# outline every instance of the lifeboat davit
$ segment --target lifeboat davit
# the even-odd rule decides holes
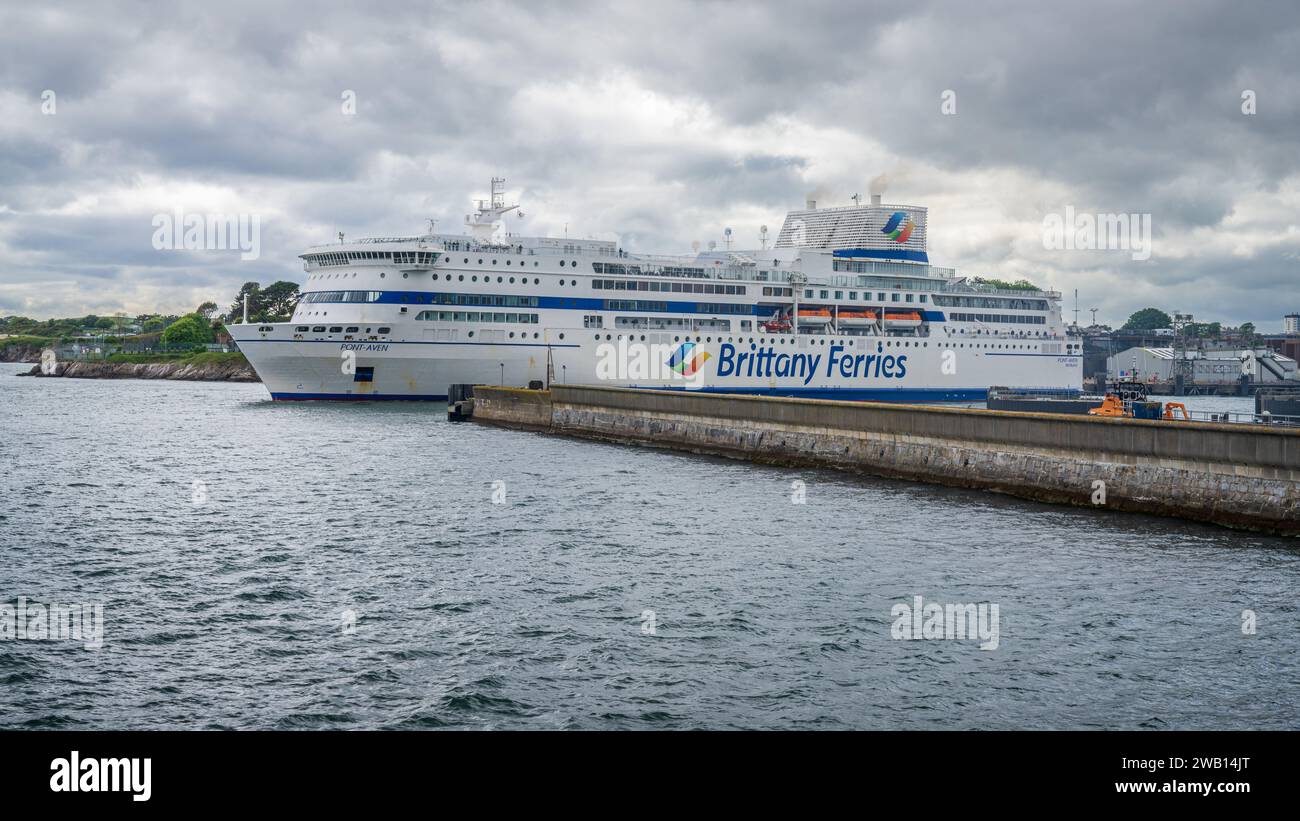
[[[915,328],[920,326],[922,319],[920,313],[915,311],[901,312],[891,312],[887,311],[883,314],[886,327],[899,328]]]
[[[800,325],[813,326],[824,326],[830,324],[832,317],[831,311],[827,308],[807,309],[800,308],[798,312],[798,320]]]
[[[876,313],[871,311],[847,310],[842,310],[838,312],[838,324],[842,327],[862,327],[874,325],[877,319]]]

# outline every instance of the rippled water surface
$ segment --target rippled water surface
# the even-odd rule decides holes
[[[1296,728],[1300,695],[1300,544],[1146,516],[1044,506],[994,495],[815,471],[801,471],[449,423],[440,404],[271,404],[262,385],[14,378],[26,366],[6,365],[0,373],[0,602],[101,603],[104,615],[104,646],[90,651],[75,641],[0,640],[0,726],[15,728]],[[999,605],[1000,646],[983,652],[974,641],[891,640],[891,606],[919,595],[938,603],[991,602]],[[1257,633],[1242,634],[1245,609],[1257,613]],[[795,480],[806,483],[806,505],[790,502]]]

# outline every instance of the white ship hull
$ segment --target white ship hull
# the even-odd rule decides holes
[[[668,334],[604,335],[577,329],[546,329],[542,341],[512,344],[413,340],[374,342],[292,340],[292,324],[231,326],[230,330],[275,400],[445,400],[451,384],[525,385],[552,382],[806,397],[898,401],[982,401],[992,384],[1045,393],[1079,391],[1082,378],[1080,356],[1042,352],[1043,342],[997,340],[979,343],[869,336],[732,335],[694,343],[689,356],[699,367],[690,377],[673,372],[668,363],[683,346]]]

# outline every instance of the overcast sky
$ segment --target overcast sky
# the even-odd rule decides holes
[[[441,231],[455,228],[496,174],[526,214],[506,224],[512,232],[619,239],[628,250],[681,254],[732,227],[740,245],[756,247],[760,224],[776,229],[814,191],[820,205],[838,205],[886,174],[885,202],[929,206],[930,259],[973,275],[1029,279],[1079,296],[1082,317],[1116,324],[1146,305],[1277,331],[1284,312],[1300,310],[1300,4],[1292,2],[1108,2],[683,3],[406,2],[34,3],[0,1],[0,313],[33,316],[189,311],[208,298],[227,306],[243,281],[303,280],[297,253],[337,235],[416,234],[433,218]],[[1155,247],[1146,261],[1124,251],[1064,251],[1045,248],[1042,220],[1068,207],[1080,213],[1150,213]],[[153,217],[174,211],[258,215],[261,257],[243,261],[237,251],[155,251]],[[1245,91],[1253,92],[1255,114],[1242,113]],[[345,92],[355,93],[355,115],[344,114]],[[957,113],[942,112],[947,90]]]

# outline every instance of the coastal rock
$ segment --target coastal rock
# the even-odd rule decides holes
[[[252,367],[243,359],[237,362],[217,363],[197,365],[186,363],[155,363],[89,362],[79,361],[59,362],[53,374],[43,374],[39,363],[23,376],[46,376],[101,379],[155,379],[211,381],[255,382],[260,381]]]
[[[0,362],[9,363],[21,363],[38,362],[42,348],[38,345],[20,344],[0,346]]]

